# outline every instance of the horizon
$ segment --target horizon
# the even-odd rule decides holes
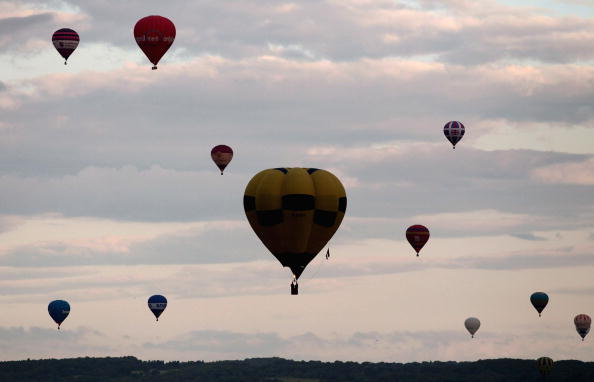
[[[0,1],[1,52],[0,107],[0,301],[5,309],[0,319],[0,361],[51,357],[56,358],[132,355],[138,359],[217,360],[278,357],[299,360],[379,362],[466,361],[507,358],[532,359],[542,356],[594,362],[591,334],[582,341],[572,321],[577,314],[594,314],[594,84],[594,4],[572,0],[525,1],[489,0],[479,3],[463,0],[233,1],[206,2],[108,1],[79,4],[71,0]],[[251,229],[242,207],[243,193],[250,179],[261,170],[283,166],[326,169],[341,179],[349,203],[338,231],[299,278],[299,296],[290,296],[291,271],[282,267]],[[176,40],[155,69],[136,44],[132,31],[136,22],[147,15],[162,15],[176,24]],[[50,39],[59,28],[73,28],[80,36],[80,43],[65,65]],[[430,238],[418,257],[405,238],[405,230],[416,223],[430,228]],[[209,156],[212,146],[229,144],[235,155],[222,176]],[[72,310],[58,331],[47,310],[49,301],[66,299]],[[448,121],[462,121],[467,131],[454,150],[442,130]],[[156,323],[146,299],[157,294],[167,297],[167,307]],[[550,301],[540,317],[529,301],[531,293],[546,292]],[[482,323],[473,340],[463,325],[467,317],[477,317]]]

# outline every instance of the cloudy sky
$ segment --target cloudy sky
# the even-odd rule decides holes
[[[143,359],[209,360],[272,356],[300,359],[374,361],[466,360],[505,357],[594,360],[592,337],[581,343],[572,323],[574,315],[594,312],[594,3],[586,0],[305,0],[290,3],[276,0],[156,1],[152,0],[36,1],[0,1],[0,304],[0,359],[133,355]],[[315,258],[300,280],[300,296],[289,296],[290,271],[282,268],[252,232],[243,214],[242,197],[246,183],[259,170],[282,166],[328,168],[344,182],[349,201],[346,217],[331,243],[331,259]],[[178,28],[175,43],[154,72],[131,35],[136,20],[154,13],[170,18]],[[66,66],[51,44],[51,33],[64,26],[77,30],[82,40]],[[406,227],[422,223],[431,229],[431,239],[418,259],[403,237]],[[236,156],[222,177],[210,159],[210,147],[223,143],[232,146]],[[73,308],[59,333],[46,312],[49,300],[67,299]],[[454,152],[441,129],[450,119],[464,122],[467,134]],[[164,294],[170,303],[158,324],[145,304],[151,294]],[[540,319],[528,300],[534,291],[548,292],[551,301]],[[476,339],[471,340],[462,323],[471,315],[483,322]]]

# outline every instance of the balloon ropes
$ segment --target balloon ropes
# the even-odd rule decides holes
[[[547,294],[543,292],[536,292],[531,295],[530,300],[532,304],[539,314],[539,318],[540,317],[542,312],[548,303],[549,299]]]
[[[574,317],[574,322],[576,329],[576,330],[581,337],[583,342],[585,337],[589,332],[591,325],[591,317],[585,314],[580,314]]]
[[[174,24],[168,19],[164,17],[155,15],[151,15],[143,18],[138,21],[134,28],[134,36],[138,45],[153,65],[152,69],[155,70],[159,61],[162,57],[172,45],[176,35],[176,29]]]
[[[312,168],[276,168],[261,171],[252,178],[246,187],[243,202],[246,216],[252,228],[266,247],[284,267],[290,268],[293,274],[293,281],[291,285],[291,294],[298,294],[297,280],[310,262],[323,248],[340,226],[346,210],[347,200],[345,189],[337,177],[328,171]]]
[[[465,129],[464,125],[460,122],[456,121],[451,121],[446,123],[444,127],[444,134],[448,140],[452,143],[454,150],[456,144],[461,140],[465,133]]]
[[[164,296],[160,295],[154,295],[148,298],[148,306],[149,308],[156,318],[157,322],[159,317],[162,314],[165,309],[167,305],[167,300]]]
[[[416,256],[419,256],[420,251],[429,239],[430,235],[429,230],[425,226],[421,225],[414,225],[409,227],[406,231],[406,238],[407,240],[416,252]]]
[[[213,147],[211,151],[211,157],[213,161],[219,169],[222,176],[224,170],[231,161],[233,157],[233,151],[230,146],[224,145],[218,145]]]
[[[480,320],[477,318],[473,317],[469,317],[464,321],[464,325],[465,327],[471,335],[471,338],[474,338],[474,335],[480,327]]]
[[[58,325],[58,331],[62,322],[66,319],[70,312],[70,307],[69,303],[63,300],[55,300],[50,302],[48,306],[48,312],[51,317]]]
[[[77,47],[80,41],[79,36],[74,30],[67,28],[63,28],[56,31],[52,36],[52,42],[55,48],[61,56],[65,59],[64,64],[65,65],[67,64],[67,60]]]

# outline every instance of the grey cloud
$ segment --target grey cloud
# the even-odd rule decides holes
[[[110,352],[114,352],[114,348],[94,343],[95,339],[105,337],[102,333],[90,328],[82,327],[77,329],[59,330],[46,328],[32,327],[28,328],[18,327],[0,327],[0,351],[2,360],[18,360],[30,358],[59,358],[79,356],[82,354],[89,356],[98,356]]]
[[[542,241],[546,240],[546,238],[540,237],[535,235],[531,233],[517,233],[515,234],[511,234],[511,236],[525,240],[534,241]]]
[[[199,259],[189,262],[182,267],[167,264],[170,258],[164,257],[160,265],[144,266],[137,264],[132,269],[130,265],[122,266],[70,266],[66,272],[54,267],[37,268],[34,272],[20,267],[12,268],[24,273],[23,277],[1,281],[3,302],[26,301],[45,302],[47,294],[64,295],[76,301],[98,300],[98,296],[88,296],[88,289],[102,289],[102,300],[125,296],[132,298],[150,294],[156,286],[175,298],[204,298],[230,296],[276,295],[287,293],[291,279],[289,270],[283,268],[267,251],[262,250],[260,261],[229,264],[223,267],[211,263],[217,260],[215,255],[205,264],[199,264]],[[566,268],[594,265],[594,256],[590,253],[573,253],[561,248],[542,255],[530,253],[509,254],[505,253],[490,256],[456,257],[437,259],[421,263],[408,250],[400,257],[411,261],[369,261],[365,265],[340,262],[328,261],[321,256],[313,261],[300,279],[303,288],[310,293],[323,293],[349,282],[349,278],[415,272],[431,269],[475,269],[504,271]],[[580,291],[568,290],[564,293],[588,293],[588,290]],[[157,269],[162,276],[155,276]],[[38,294],[41,287],[45,294]],[[332,280],[331,286],[324,281]],[[95,262],[100,263],[102,259],[97,258]],[[0,276],[8,272],[2,271]]]
[[[69,216],[95,216],[127,220],[182,221],[220,218],[240,219],[242,191],[252,175],[263,168],[299,165],[324,168],[332,166],[362,182],[360,186],[349,189],[349,214],[356,216],[401,216],[492,208],[497,210],[551,216],[580,216],[584,205],[592,204],[590,188],[540,183],[529,178],[534,168],[588,158],[584,156],[522,150],[480,151],[468,147],[452,152],[440,131],[446,114],[470,120],[468,135],[482,133],[480,129],[473,130],[472,122],[480,112],[465,101],[475,95],[486,102],[478,109],[502,109],[509,101],[524,111],[529,108],[520,95],[507,94],[498,87],[512,86],[505,81],[482,89],[471,81],[485,81],[475,72],[459,83],[437,71],[418,76],[418,87],[410,80],[356,74],[368,64],[357,64],[347,71],[347,79],[326,78],[333,72],[313,67],[291,70],[291,63],[268,64],[255,62],[214,65],[220,72],[216,79],[188,73],[172,75],[139,91],[112,88],[111,80],[76,97],[58,97],[42,92],[36,97],[21,96],[24,108],[3,112],[3,122],[10,127],[1,130],[0,181],[4,195],[0,209],[5,214],[36,214],[53,211]],[[405,153],[376,161],[340,156],[342,150],[359,149],[375,156],[372,144],[394,141],[423,140],[424,145],[396,147]],[[225,176],[215,180],[216,170],[208,156],[211,146],[225,142],[236,149],[236,156]],[[559,109],[551,100],[565,96],[547,92],[529,98],[534,105],[544,100],[547,113],[555,111],[555,118],[572,118],[574,105]],[[310,148],[328,146],[336,148],[336,156],[306,155]],[[71,77],[72,85],[86,88],[85,75]],[[591,103],[594,89],[586,88],[580,103]],[[446,84],[427,94],[430,85],[445,79]],[[521,119],[539,119],[547,116],[529,113]],[[453,99],[448,94],[449,84],[455,89]],[[464,91],[466,86],[474,89],[472,96]],[[169,94],[166,102],[155,94]],[[419,114],[424,116],[421,122],[412,123]],[[120,80],[134,88],[134,81]],[[46,86],[34,81],[42,90]],[[415,187],[402,187],[403,182]],[[440,141],[440,146],[428,144]]]
[[[430,264],[415,262],[404,263],[384,262],[369,263],[364,267],[357,265],[334,264],[330,267],[326,267],[316,276],[320,278],[330,278],[353,277],[368,275],[393,274],[419,271],[427,269],[468,269],[501,270],[547,269],[582,266],[594,266],[594,256],[590,254],[580,254],[560,253],[545,255],[526,254],[470,257],[455,257],[445,260],[433,260]],[[410,250],[404,255],[411,256]],[[309,274],[304,274],[305,278]]]
[[[233,228],[210,228],[203,230],[181,232],[162,236],[130,245],[125,252],[117,252],[106,249],[95,249],[81,245],[74,245],[64,242],[50,242],[21,247],[10,253],[0,256],[0,265],[16,267],[54,267],[96,265],[128,265],[151,264],[207,264],[240,263],[263,259],[262,253],[267,251],[262,247],[246,221],[242,221],[242,226]]]
[[[54,20],[55,14],[49,12],[45,12],[28,16],[0,18],[0,34],[4,37],[0,43],[0,52],[5,53],[8,51],[23,51],[23,47],[27,41],[40,39],[51,42],[51,35],[54,31],[52,27]]]
[[[378,1],[345,5],[330,1],[304,1],[284,4],[273,1],[228,1],[192,3],[172,0],[165,5],[156,1],[131,1],[116,3],[107,1],[69,2],[71,8],[77,8],[91,20],[85,23],[84,41],[103,42],[131,49],[136,48],[129,32],[140,17],[138,9],[151,9],[153,14],[160,14],[173,20],[179,30],[172,50],[181,55],[212,54],[235,58],[251,57],[271,54],[305,60],[326,59],[342,61],[393,56],[412,57],[421,55],[436,56],[442,61],[471,65],[480,63],[522,59],[549,62],[569,62],[592,59],[592,24],[578,17],[552,18],[536,8],[527,9],[499,6],[494,1],[479,7],[457,2],[439,3],[421,2],[416,6],[395,2]],[[459,28],[452,28],[448,21],[457,23]],[[467,18],[475,21],[466,23]]]
[[[551,290],[551,293],[565,294],[572,295],[585,296],[589,296],[587,297],[594,295],[594,287],[583,287],[581,288],[560,288]]]
[[[463,330],[455,331],[405,331],[383,332],[366,331],[356,332],[348,335],[322,336],[310,332],[288,337],[282,337],[273,332],[253,334],[223,331],[197,331],[186,333],[174,339],[161,342],[150,342],[143,345],[144,350],[164,349],[188,359],[194,354],[200,354],[201,359],[239,359],[247,357],[262,357],[279,356],[299,360],[308,360],[391,361],[397,360],[401,362],[436,360],[449,360],[453,351],[457,356],[457,360],[473,360],[477,358],[487,358],[488,350],[477,344],[470,353],[461,349],[469,340],[468,335]],[[496,332],[481,328],[480,341],[489,341],[491,350],[494,348],[510,357],[537,357],[536,351],[547,351],[551,354],[577,355],[578,351],[574,346],[566,344],[566,336],[548,332],[534,331],[525,332],[520,336],[515,334]],[[534,347],[524,345],[528,342],[539,345],[538,350],[530,350]],[[542,342],[543,335],[547,339],[547,343]]]
[[[437,332],[396,332],[390,333],[368,332],[356,332],[349,336],[343,336],[332,338],[321,337],[313,333],[309,332],[289,337],[282,337],[275,333],[242,333],[222,331],[195,331],[184,334],[176,339],[158,343],[144,343],[144,349],[163,349],[176,352],[202,352],[208,360],[214,353],[218,356],[225,355],[227,359],[240,358],[247,354],[251,357],[259,357],[282,356],[297,359],[333,359],[343,359],[344,354],[351,353],[351,360],[359,361],[370,360],[370,357],[385,357],[386,348],[393,346],[396,351],[400,352],[402,345],[411,346],[410,353],[398,355],[406,359],[422,359],[422,353],[427,351],[429,347],[438,348],[444,346],[450,346],[466,340],[466,336],[462,333],[449,331]],[[486,334],[486,338],[494,338],[493,335]],[[362,355],[360,349],[368,349]],[[338,353],[335,349],[342,349]],[[334,355],[329,354],[334,351]]]

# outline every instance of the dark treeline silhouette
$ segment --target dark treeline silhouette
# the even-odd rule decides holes
[[[278,358],[257,358],[240,361],[194,362],[184,362],[142,361],[133,357],[111,358],[87,358],[34,360],[0,362],[0,381],[22,382],[29,381],[75,381],[79,382],[96,381],[110,382],[145,381],[266,382],[389,382],[403,381],[410,382],[425,381],[480,382],[503,381],[507,382],[554,381],[594,381],[594,362],[584,362],[571,360],[555,362],[552,372],[545,380],[539,373],[534,360],[505,359],[483,360],[472,362],[449,362],[395,363],[295,361]]]

